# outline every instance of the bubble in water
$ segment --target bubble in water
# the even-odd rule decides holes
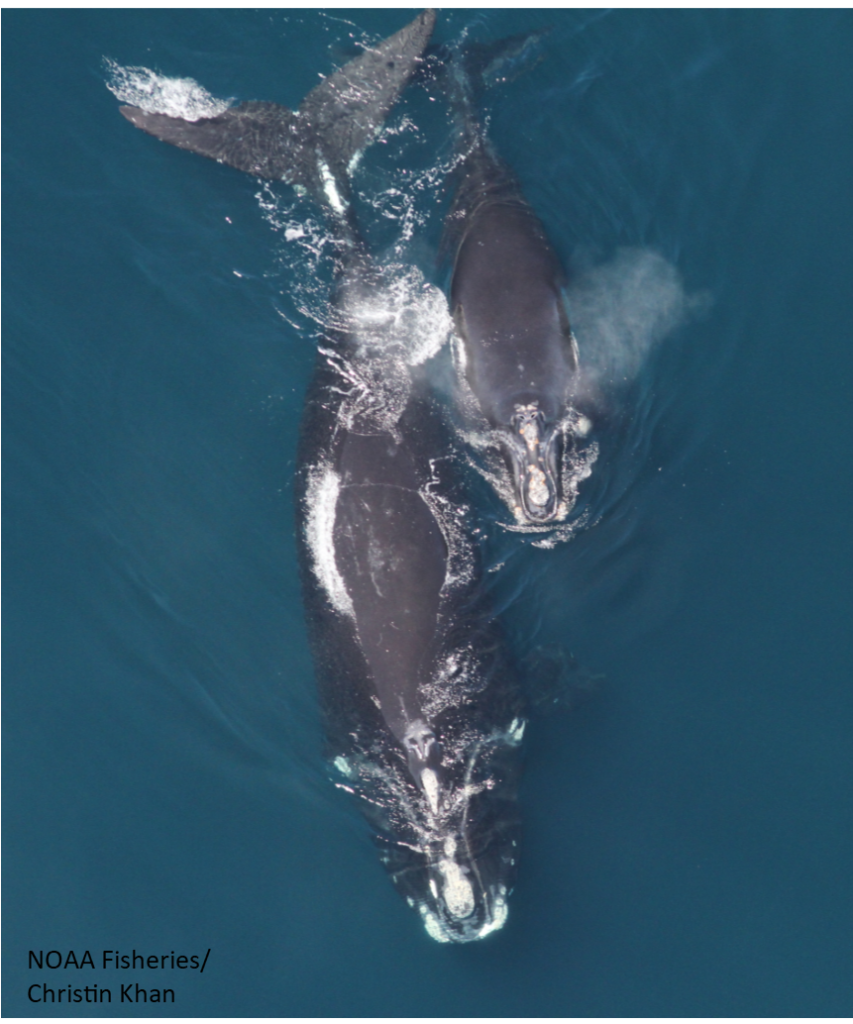
[[[615,382],[630,380],[637,374],[645,358],[657,344],[705,306],[709,300],[705,293],[690,296],[686,293],[678,270],[660,255],[652,251],[638,248],[623,248],[610,261],[585,271],[573,282],[568,291],[570,320],[579,342],[581,365],[599,379],[609,379]]]

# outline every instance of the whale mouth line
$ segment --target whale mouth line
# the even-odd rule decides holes
[[[547,426],[543,412],[534,404],[517,406],[509,428],[502,432],[511,465],[518,510],[528,521],[537,524],[547,523],[556,518],[560,509],[557,479],[559,433],[552,424]]]

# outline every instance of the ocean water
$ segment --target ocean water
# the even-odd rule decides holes
[[[559,644],[606,681],[576,710],[556,709],[533,719],[522,791],[524,826],[520,874],[504,929],[468,947],[435,944],[388,882],[357,809],[328,779],[297,576],[292,485],[299,419],[331,278],[321,218],[305,199],[143,136],[118,115],[110,62],[197,81],[215,97],[274,100],[292,107],[358,43],[375,41],[405,24],[407,11],[3,11],[4,161],[4,1014],[364,1016],[848,1015],[853,999],[853,672],[851,614],[853,173],[853,18],[849,12],[441,11],[437,40],[492,39],[549,26],[539,65],[489,95],[489,130],[588,299],[587,346],[619,359],[626,381],[607,393],[594,472],[581,487],[575,536],[549,550],[503,528],[499,505],[481,488],[486,554],[515,651]],[[444,285],[437,259],[451,145],[446,107],[413,88],[360,168],[355,184],[372,242]],[[204,970],[103,968],[103,952],[208,956]],[[32,1003],[28,988],[111,987],[111,1005]],[[95,967],[31,968],[28,951],[91,952]],[[674,279],[690,311],[678,328],[658,330],[663,292]],[[174,988],[175,1005],[119,1003],[120,984]],[[595,297],[602,279],[622,297],[616,313]]]

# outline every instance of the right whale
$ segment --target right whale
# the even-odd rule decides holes
[[[430,936],[441,942],[466,942],[482,938],[503,926],[515,872],[518,823],[517,791],[525,706],[499,628],[486,604],[477,550],[458,491],[452,446],[420,365],[445,339],[449,322],[443,297],[416,273],[382,265],[367,248],[350,201],[350,174],[416,69],[434,26],[435,12],[425,11],[400,31],[355,58],[316,86],[295,112],[273,103],[251,102],[194,121],[132,106],[120,110],[132,124],[164,141],[256,175],[285,181],[309,192],[324,211],[337,256],[335,281],[314,375],[306,399],[297,464],[298,543],[306,613],[315,659],[329,758],[339,773],[337,784],[359,797],[395,886],[419,913]]]
[[[571,403],[579,382],[579,349],[569,322],[564,293],[565,273],[541,222],[525,198],[516,176],[497,154],[475,112],[475,77],[486,77],[469,72],[471,52],[454,58],[446,68],[447,87],[458,124],[458,161],[455,192],[445,229],[444,249],[454,254],[449,297],[456,330],[455,359],[460,382],[476,418],[487,423],[486,446],[500,449],[511,482],[498,486],[521,527],[545,527],[566,517],[575,499],[578,474],[572,472],[572,448],[592,425]],[[534,36],[522,38],[517,48],[523,51]],[[497,45],[511,52],[516,39]]]

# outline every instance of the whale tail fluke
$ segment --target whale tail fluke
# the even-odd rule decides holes
[[[289,151],[294,148],[290,138],[296,127],[297,116],[294,112],[278,104],[252,101],[244,103],[217,116],[193,121],[123,105],[119,111],[135,126],[165,142],[205,156],[259,177],[282,178],[294,165]]]
[[[307,95],[296,112],[274,103],[250,101],[211,117],[192,120],[130,106],[120,108],[122,114],[137,127],[162,140],[256,176],[280,180],[303,187],[335,214],[343,215],[347,205],[349,176],[364,149],[375,139],[389,113],[417,67],[430,38],[436,20],[434,10],[426,10],[398,32],[360,54],[324,80]]]
[[[435,25],[436,13],[431,9],[426,9],[401,30],[352,60],[312,90],[305,98],[299,109],[299,116],[310,124],[322,142],[327,140],[334,151],[328,154],[340,172],[346,171],[376,137],[399,96],[419,66],[422,55],[428,44]]]

